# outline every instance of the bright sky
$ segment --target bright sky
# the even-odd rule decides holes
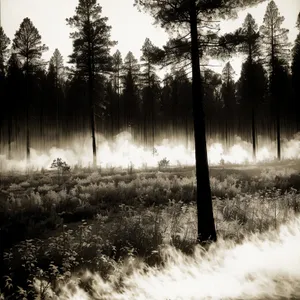
[[[24,18],[29,17],[37,28],[42,36],[42,41],[49,47],[49,51],[43,55],[44,59],[48,60],[52,55],[55,48],[58,48],[67,62],[68,56],[72,51],[72,42],[69,38],[69,34],[71,29],[66,23],[65,19],[74,15],[78,0],[0,0],[2,4],[1,11],[1,21],[5,32],[9,37],[12,40],[16,31]],[[159,27],[152,26],[153,20],[149,15],[138,12],[137,8],[133,6],[134,0],[100,0],[99,2],[103,9],[103,16],[109,17],[108,24],[112,26],[111,36],[114,40],[118,41],[118,45],[113,50],[119,49],[124,57],[130,50],[138,59],[142,55],[140,50],[147,36],[156,46],[161,46],[166,42],[168,35]],[[281,14],[285,17],[284,27],[290,30],[289,38],[292,43],[295,39],[298,32],[295,27],[297,16],[300,10],[300,0],[275,0]],[[243,22],[247,12],[251,13],[257,21],[258,25],[262,24],[263,18],[268,1],[257,7],[241,12],[238,20],[225,22],[221,24],[221,28],[222,32],[233,30],[239,27]],[[240,72],[241,59],[230,60],[238,76]],[[214,69],[219,72],[222,68],[221,67]]]

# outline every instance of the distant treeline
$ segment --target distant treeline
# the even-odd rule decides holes
[[[73,18],[67,19],[67,23],[77,30],[70,34],[73,41],[73,52],[70,56],[70,64],[73,68],[65,67],[61,53],[56,49],[49,63],[41,60],[42,52],[47,50],[37,29],[28,17],[24,19],[11,42],[0,27],[0,84],[1,110],[0,114],[1,138],[1,152],[11,156],[16,152],[30,154],[30,147],[43,149],[52,146],[62,147],[77,135],[91,135],[103,134],[108,140],[124,130],[132,132],[135,141],[150,147],[164,138],[172,140],[180,140],[188,145],[193,145],[192,96],[190,74],[191,64],[176,64],[175,60],[170,72],[162,80],[156,75],[160,51],[146,37],[140,61],[130,52],[122,59],[120,51],[110,56],[110,50],[116,43],[110,39],[110,28],[107,24],[107,18],[101,17],[101,7],[94,1],[90,1],[90,14],[81,8],[85,2],[81,0]],[[234,81],[235,73],[229,61],[220,75],[202,66],[202,76],[206,122],[207,137],[231,143],[233,136],[237,135],[255,144],[258,134],[274,140],[281,137],[289,138],[300,129],[300,32],[292,46],[288,41],[287,36],[288,30],[281,28],[282,19],[275,4],[272,0],[267,8],[263,24],[259,29],[252,16],[248,14],[241,28],[234,33],[239,38],[235,46],[234,53],[243,54],[244,60],[239,80]],[[300,31],[300,26],[298,17],[297,27]]]

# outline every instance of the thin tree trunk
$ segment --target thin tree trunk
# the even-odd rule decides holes
[[[29,107],[27,106],[29,106],[27,103],[26,116],[26,143],[27,163],[31,162],[30,161],[30,138],[29,121]]]
[[[93,99],[92,93],[93,89],[93,84],[94,83],[90,83],[90,119],[91,123],[92,139],[93,160],[93,167],[96,168],[97,164],[97,150],[96,145],[95,128],[95,117]],[[92,82],[92,80],[90,81]]]
[[[189,137],[188,122],[188,118],[186,115],[185,122],[185,132],[186,140],[185,138],[186,142],[186,150],[188,150],[189,142]]]
[[[92,137],[92,141],[93,161],[93,168],[97,168],[97,149],[96,145],[95,126],[95,118],[94,97],[94,69],[94,55],[91,43],[89,43],[89,56],[88,60],[89,68],[89,79],[88,77],[89,85],[89,96],[90,116],[90,122]]]
[[[55,91],[56,107],[56,134],[57,146],[59,149],[60,145],[60,141],[59,126],[60,128],[59,119],[59,114],[60,110],[59,109],[60,105],[59,105],[58,88],[58,82],[57,75],[56,73],[55,84]]]
[[[117,81],[118,79],[117,93],[118,97],[117,95],[117,109],[118,107],[117,112],[117,134],[121,133],[120,132],[120,112],[121,114],[120,105],[120,97],[121,93],[120,88],[120,73],[119,64],[118,67],[118,74]]]
[[[195,146],[196,171],[197,189],[197,199],[198,221],[198,242],[216,241],[217,238],[216,233],[213,213],[212,200],[210,185],[210,181],[208,163],[206,143],[205,128],[202,87],[200,71],[200,64],[198,43],[197,17],[195,0],[190,0],[190,17],[191,39],[192,74],[192,85],[194,126]]]
[[[280,142],[281,137],[280,126],[281,128],[280,123],[280,112],[277,112],[276,121],[276,126],[277,142],[277,157],[280,162],[281,158],[281,140]]]
[[[10,111],[10,113],[8,123],[8,159],[11,159],[12,157],[11,149],[12,135],[12,111]]]
[[[44,127],[43,129],[44,125],[44,112],[43,103],[42,101],[44,100],[41,100],[40,115],[40,138],[43,144],[44,147],[44,141],[45,143],[44,136],[44,129],[43,131]]]
[[[225,119],[226,117],[225,122],[225,141],[226,151],[227,151],[229,147],[228,140],[228,120],[226,116]]]
[[[155,154],[155,116],[154,118],[155,114],[155,102],[154,104],[155,99],[151,90],[150,81],[149,83],[149,90],[151,94],[151,105],[152,103],[151,110],[152,110],[151,114],[152,132],[152,147],[153,157]]]
[[[255,110],[256,109],[252,108],[252,137],[253,153],[253,158],[255,162],[256,160],[256,134],[255,117]]]
[[[30,137],[29,120],[29,82],[28,78],[29,74],[29,71],[28,60],[27,58],[26,65],[27,63],[26,68],[26,155],[27,165],[30,161]]]

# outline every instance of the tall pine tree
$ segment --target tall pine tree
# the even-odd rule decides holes
[[[192,68],[192,84],[193,106],[194,131],[195,145],[196,170],[197,184],[197,200],[198,222],[198,242],[204,242],[216,240],[216,234],[213,215],[211,194],[206,144],[204,113],[203,108],[203,98],[202,83],[200,69],[200,54],[203,53],[205,46],[199,49],[199,39],[204,36],[199,36],[198,27],[206,23],[206,25],[215,18],[221,16],[225,18],[235,16],[238,9],[242,8],[262,2],[262,0],[230,0],[226,1],[202,0],[199,1],[193,0],[135,0],[136,5],[151,13],[160,24],[171,32],[175,29],[180,28],[183,35],[179,36],[177,40],[184,39],[184,35],[190,37],[185,46],[186,51],[180,51],[181,58],[190,60]],[[210,44],[210,34],[208,33],[206,42],[205,45]]]
[[[6,90],[5,79],[6,73],[5,66],[7,58],[8,52],[8,47],[10,43],[10,40],[5,34],[2,27],[0,25],[0,99],[5,99],[6,97]],[[2,106],[0,114],[0,142],[1,140],[2,132],[3,118],[12,112],[8,111],[6,111],[6,106]]]
[[[237,97],[241,108],[240,111],[240,116],[244,121],[250,119],[251,127],[251,134],[253,150],[253,156],[254,160],[256,159],[257,143],[257,120],[256,116],[259,108],[265,99],[267,95],[268,81],[267,74],[262,64],[257,61],[250,62],[248,58],[242,65],[241,75],[237,84]],[[245,125],[241,128],[247,128]]]
[[[122,97],[123,101],[122,106],[124,113],[124,122],[125,130],[131,131],[133,126],[136,125],[138,116],[139,108],[139,99],[140,69],[140,64],[139,66],[138,61],[130,50],[124,59],[123,68],[122,73],[123,73],[122,77],[123,91]]]
[[[292,83],[295,106],[297,126],[297,130],[299,130],[300,128],[300,113],[299,115],[300,109],[300,14],[299,12],[297,22],[297,26],[296,26],[299,31],[294,44],[292,51],[292,62],[291,66],[292,76]]]
[[[230,131],[233,127],[236,116],[236,98],[234,77],[235,73],[230,63],[231,62],[227,62],[222,71],[222,82],[221,93],[224,105],[225,113],[225,138],[226,146],[228,147],[230,140]]]
[[[37,29],[29,18],[25,18],[22,22],[19,29],[15,34],[12,47],[14,52],[15,52],[22,63],[26,81],[25,85],[25,89],[26,117],[25,116],[26,124],[26,148],[27,160],[29,163],[30,157],[30,107],[31,103],[30,101],[32,92],[33,80],[33,74],[41,64],[41,60],[42,53],[48,50],[48,47],[42,43],[41,37]]]
[[[246,60],[242,66],[241,77],[239,81],[239,90],[241,110],[242,113],[246,112],[246,118],[250,115],[251,123],[253,154],[254,161],[256,158],[257,145],[256,136],[256,116],[259,103],[262,101],[266,94],[266,87],[267,83],[266,79],[266,75],[262,66],[259,61],[261,54],[261,49],[260,37],[257,24],[251,14],[247,14],[247,15],[241,29],[243,40],[239,50],[240,50],[242,54],[246,55]]]
[[[116,96],[115,106],[116,106],[114,110],[115,112],[115,118],[114,122],[116,122],[117,133],[121,132],[120,131],[122,119],[121,121],[121,115],[124,116],[121,113],[121,107],[120,103],[121,89],[122,84],[121,83],[121,76],[123,64],[122,56],[119,50],[117,50],[113,55],[113,73],[112,77],[113,85],[114,92]]]
[[[281,158],[281,109],[283,97],[285,92],[283,83],[281,81],[285,75],[287,62],[286,58],[289,56],[288,29],[280,28],[284,20],[284,17],[280,15],[278,8],[275,2],[272,0],[268,5],[264,17],[263,24],[260,28],[262,39],[262,43],[264,47],[265,61],[267,65],[269,73],[269,90],[273,111],[275,116],[277,143],[277,157],[279,161]]]
[[[96,167],[97,163],[96,131],[95,124],[95,87],[97,78],[112,71],[112,58],[110,54],[110,48],[116,44],[110,37],[110,33],[111,27],[107,25],[108,18],[101,16],[102,12],[102,7],[97,2],[97,0],[79,0],[79,4],[76,8],[76,12],[74,16],[67,19],[67,24],[74,28],[77,30],[70,34],[70,38],[73,39],[73,52],[70,56],[70,63],[75,64],[76,68],[80,75],[86,79],[88,83],[88,87],[90,114],[90,122],[92,137],[93,167]]]
[[[152,60],[152,55],[154,46],[148,37],[146,38],[141,50],[142,50],[141,62],[142,62],[141,82],[143,87],[143,95],[142,95],[144,119],[144,132],[146,140],[145,141],[147,145],[148,136],[150,133],[152,144],[153,152],[154,154],[155,138],[155,134],[157,110],[157,106],[158,78],[155,72],[156,70],[155,66]]]
[[[12,150],[11,145],[13,140],[13,123],[15,128],[17,128],[15,137],[15,141],[18,137],[17,133],[21,130],[18,129],[24,124],[20,124],[20,120],[22,120],[23,115],[23,111],[26,110],[26,103],[24,103],[23,95],[24,79],[24,75],[22,69],[22,65],[15,53],[12,53],[8,61],[7,66],[7,97],[12,100],[8,102],[8,108],[10,112],[9,116],[8,125],[8,155],[9,159],[12,158]],[[18,89],[15,88],[17,85]]]
[[[5,74],[5,66],[7,59],[9,50],[8,47],[10,43],[10,40],[6,35],[2,27],[0,25],[0,76],[4,76]]]
[[[60,147],[60,142],[61,118],[62,104],[61,106],[62,94],[62,88],[64,71],[64,67],[63,58],[59,50],[57,49],[56,48],[50,60],[49,65],[48,77],[49,85],[50,89],[51,99],[55,104],[56,126],[56,135],[57,147]]]

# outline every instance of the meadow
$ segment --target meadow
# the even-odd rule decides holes
[[[146,170],[135,170],[129,167],[127,170],[109,169],[96,170],[75,168],[65,172],[44,170],[25,174],[14,172],[2,173],[0,179],[0,214],[1,252],[4,258],[0,265],[1,281],[0,299],[141,299],[248,299],[246,294],[233,295],[232,291],[218,296],[203,292],[206,286],[202,286],[203,297],[191,296],[194,291],[192,287],[183,294],[169,285],[170,290],[166,295],[163,287],[159,287],[150,295],[141,291],[151,290],[151,278],[161,278],[160,268],[172,270],[181,264],[181,272],[190,272],[180,279],[164,272],[164,282],[185,282],[187,277],[197,278],[192,267],[206,255],[217,254],[221,246],[222,251],[245,245],[254,237],[261,240],[264,235],[280,234],[281,226],[293,221],[294,228],[300,208],[300,163],[293,160],[281,163],[241,166],[229,165],[209,168],[215,221],[219,242],[207,252],[195,243],[197,231],[195,194],[196,184],[195,171],[193,167],[170,167],[166,165]],[[207,257],[202,275],[204,282],[216,272],[212,258]],[[133,281],[137,292],[133,293]],[[224,284],[220,289],[227,290]],[[284,296],[285,291],[277,294]]]

